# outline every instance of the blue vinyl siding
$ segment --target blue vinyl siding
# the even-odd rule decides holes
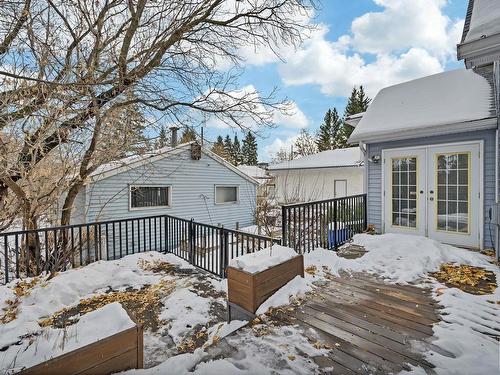
[[[495,235],[495,227],[491,224],[491,237],[488,212],[490,207],[495,203],[495,130],[481,131],[412,139],[379,143],[375,143],[367,144],[367,156],[382,155],[382,150],[386,149],[430,145],[470,141],[484,140],[484,146],[482,158],[484,167],[483,176],[484,179],[482,197],[483,195],[484,221],[483,235],[484,245],[487,248],[492,247],[492,239]],[[368,223],[375,225],[378,231],[381,231],[383,217],[382,208],[382,192],[383,188],[382,173],[382,162],[376,164],[369,162],[365,164],[367,176],[367,193]]]
[[[221,224],[229,228],[234,228],[237,222],[242,226],[253,225],[256,202],[256,186],[251,182],[203,152],[200,160],[191,160],[190,151],[186,150],[179,154],[169,156],[97,181],[88,185],[85,192],[86,221],[88,222],[167,214],[187,219],[193,218],[199,222],[216,225]],[[171,187],[171,203],[170,207],[135,209],[129,210],[129,185],[167,185]],[[239,203],[215,204],[215,185],[239,186]]]

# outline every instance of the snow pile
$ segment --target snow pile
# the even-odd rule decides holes
[[[236,258],[232,259],[229,263],[230,266],[252,274],[260,272],[282,263],[297,256],[297,254],[293,249],[279,245],[273,245],[273,246],[257,252],[246,254]]]
[[[160,316],[161,320],[171,321],[168,331],[169,334],[177,345],[182,342],[187,332],[193,327],[197,325],[205,325],[211,318],[209,313],[210,307],[210,301],[205,298],[199,296],[188,289],[184,288],[176,291],[167,297],[162,301],[165,307]],[[182,317],[182,319],[177,318]]]
[[[459,263],[487,267],[491,266],[487,257],[478,253],[444,244],[425,237],[409,235],[392,234],[376,235],[359,234],[354,236],[353,242],[357,245],[363,246],[368,252],[358,259],[347,259],[339,257],[334,251],[319,249],[305,255],[304,260],[306,268],[313,265],[320,270],[323,266],[327,266],[333,275],[338,275],[340,270],[359,272],[369,272],[381,276],[390,281],[398,283],[405,283],[414,282],[427,277],[428,273],[438,271],[442,263]]]
[[[308,292],[312,290],[312,285],[300,276],[296,276],[295,278],[290,281],[281,288],[270,297],[263,303],[261,304],[256,312],[257,315],[263,314],[271,308],[273,308],[290,304],[290,298],[295,297],[302,297]]]
[[[187,263],[170,254],[165,255],[154,252],[136,254],[128,256],[116,261],[102,261],[96,262],[82,268],[74,269],[63,272],[50,280],[36,285],[27,296],[23,297],[17,318],[6,324],[0,325],[0,348],[13,344],[21,337],[40,330],[38,321],[64,308],[78,303],[80,299],[87,298],[94,294],[100,294],[110,289],[117,290],[123,290],[127,287],[140,288],[146,285],[154,284],[166,278],[161,275],[149,274],[143,272],[138,265],[139,259],[152,260],[161,260],[191,268]],[[16,283],[12,283],[0,287],[0,295],[2,299]]]
[[[229,335],[248,324],[248,321],[240,320],[232,320],[231,322],[227,322],[221,323],[212,327],[207,330],[208,338],[204,346],[205,347],[209,346],[214,344],[221,339]]]
[[[108,337],[135,326],[135,324],[130,318],[126,312],[119,303],[115,302],[82,316],[78,322],[64,329],[44,328],[29,340],[22,341],[17,345],[12,345],[4,351],[0,351],[0,365],[4,368],[8,368],[12,371],[20,370],[23,368],[29,368],[41,363]]]
[[[198,349],[191,353],[182,354],[168,359],[156,367],[140,370],[130,370],[124,373],[137,375],[170,374],[201,374],[205,375],[212,374],[216,375],[235,374],[259,375],[274,374],[302,374],[317,373],[317,366],[309,357],[325,355],[329,350],[315,348],[299,329],[289,326],[284,327],[273,327],[272,334],[257,337],[253,335],[251,329],[240,330],[233,335],[226,337],[224,345],[219,349],[214,349],[213,354],[206,350]]]

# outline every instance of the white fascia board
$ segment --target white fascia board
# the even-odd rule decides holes
[[[483,60],[489,55],[497,55],[500,51],[500,34],[494,34],[482,39],[478,39],[460,44],[457,45],[457,59],[460,60],[464,59],[479,60]]]
[[[372,133],[362,134],[356,137],[349,137],[349,143],[358,143],[356,142],[371,143],[400,140],[424,137],[436,136],[464,132],[468,132],[492,129],[497,129],[497,117],[492,117],[484,119],[464,122],[446,125],[447,124],[434,124],[429,126],[417,128],[409,130],[401,130],[382,133]]]

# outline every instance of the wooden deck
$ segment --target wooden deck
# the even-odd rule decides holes
[[[302,305],[293,311],[277,312],[275,317],[284,324],[297,324],[302,328],[305,335],[319,334],[319,339],[333,349],[328,357],[313,358],[325,374],[384,374],[396,372],[408,367],[407,364],[420,366],[432,373],[432,365],[424,360],[415,342],[426,340],[426,345],[432,345],[427,339],[433,335],[432,324],[440,320],[437,310],[438,307],[430,295],[430,291],[412,286],[391,285],[363,274],[356,274],[351,277],[332,278]]]

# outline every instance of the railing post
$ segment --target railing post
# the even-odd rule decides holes
[[[282,208],[282,238],[281,242],[282,246],[286,246],[288,245],[286,227],[287,219],[288,221],[287,214],[287,209],[285,205],[283,205]]]
[[[363,231],[366,231],[368,228],[367,211],[367,195],[366,192],[363,196]]]
[[[194,225],[194,218],[193,218],[189,221],[188,228],[188,234],[189,254],[189,262],[190,264],[194,264],[194,237],[194,230],[195,232]]]
[[[224,230],[224,235],[223,260],[223,277],[226,277],[226,272],[229,261],[229,232],[225,231]]]
[[[333,243],[333,247],[336,251],[337,249],[338,237],[337,212],[337,200],[334,200],[333,203],[333,211],[334,227],[333,236],[334,240]]]

